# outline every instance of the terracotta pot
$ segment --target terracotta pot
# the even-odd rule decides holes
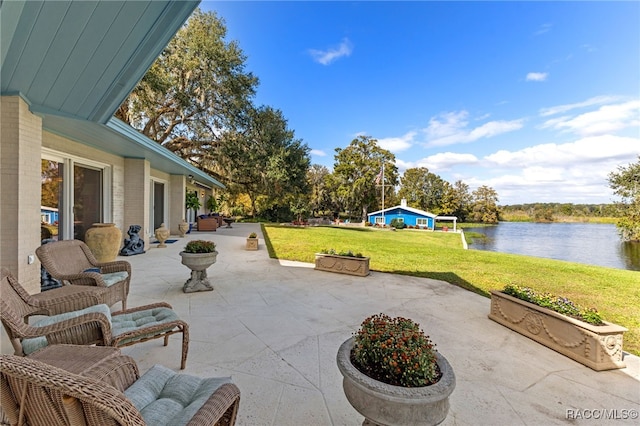
[[[120,229],[116,227],[114,223],[93,223],[91,228],[88,229],[85,234],[85,242],[96,258],[98,262],[109,262],[115,260],[120,248],[122,239],[122,234]]]
[[[429,386],[411,388],[391,385],[372,379],[361,372],[350,362],[350,356],[355,339],[351,337],[340,346],[337,356],[337,365],[344,378],[343,383],[344,392],[351,405],[366,418],[363,425],[422,425],[426,426],[440,424],[447,416],[449,409],[449,396],[453,392],[456,383],[454,373],[449,363],[440,353],[436,353],[438,365],[443,375],[438,382]]]

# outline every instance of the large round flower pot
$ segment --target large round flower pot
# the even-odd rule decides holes
[[[182,263],[191,270],[191,276],[185,283],[183,287],[183,292],[188,293],[202,291],[212,291],[213,288],[208,279],[206,269],[216,262],[218,252],[216,251],[209,253],[187,253],[183,251],[179,253],[182,258]]]
[[[436,383],[430,386],[409,388],[386,384],[371,378],[359,371],[351,362],[350,358],[355,339],[351,337],[340,346],[337,356],[337,365],[344,378],[343,383],[344,392],[351,405],[366,418],[363,425],[399,426],[418,425],[424,426],[440,424],[447,416],[449,409],[449,397],[455,387],[455,375],[449,363],[441,354],[437,353],[437,363],[442,373],[441,379]]]
[[[106,262],[110,262],[115,260],[120,248],[122,239],[122,234],[120,229],[116,227],[114,223],[93,223],[91,228],[88,229],[85,234],[85,242],[95,257],[97,261],[101,263]]]

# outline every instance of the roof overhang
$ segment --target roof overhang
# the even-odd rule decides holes
[[[113,0],[107,1],[85,0],[20,0],[0,1],[0,86],[2,95],[18,95],[28,104],[31,112],[42,117],[44,130],[121,157],[147,159],[153,168],[170,174],[191,175],[201,184],[223,188],[221,183],[119,120],[115,119],[113,115],[170,40],[199,4],[200,0]]]
[[[171,151],[140,133],[119,119],[112,118],[105,124],[95,123],[83,120],[79,120],[53,115],[44,115],[43,120],[43,129],[52,133],[121,157],[143,159],[148,160],[151,167],[169,174],[188,176],[192,175],[196,181],[212,187],[224,188],[223,184],[181,158]]]
[[[102,123],[107,123],[173,36],[199,4],[199,0],[142,0],[130,1],[122,0],[104,1],[68,0],[46,1],[42,0],[10,1],[0,1],[0,85],[2,95],[20,95],[29,103],[31,111],[40,115],[53,115]]]
[[[389,212],[391,211],[400,209],[417,215],[433,218],[437,217],[435,214],[421,210],[406,206],[400,205],[396,205],[398,206],[391,207],[373,212],[367,214],[367,216],[371,216]]]

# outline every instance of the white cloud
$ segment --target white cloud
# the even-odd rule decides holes
[[[450,170],[452,167],[457,166],[472,165],[478,163],[478,159],[475,155],[462,153],[444,152],[423,158],[414,162],[406,162],[402,160],[397,160],[396,164],[400,170],[405,170],[409,168],[424,167],[435,173]]]
[[[526,81],[532,81],[541,82],[546,80],[548,76],[548,73],[534,72],[529,72],[526,77]]]
[[[629,127],[640,126],[640,101],[636,100],[612,105],[603,105],[598,110],[588,112],[575,116],[566,116],[548,120],[542,126],[542,128],[553,128],[565,132],[569,132],[584,136],[597,135],[609,133]]]
[[[640,153],[640,139],[610,135],[597,136],[584,138],[571,143],[559,144],[550,143],[533,146],[517,151],[500,150],[483,158],[488,162],[487,167],[493,167],[514,168],[521,169],[525,167],[572,167],[578,164],[606,163],[627,158],[632,158]]]
[[[494,188],[498,193],[501,204],[511,204],[541,202],[602,203],[610,203],[616,199],[608,185],[608,175],[619,167],[634,163],[640,154],[640,137],[626,137],[611,135],[601,135],[577,139],[572,142],[561,144],[549,143],[536,145],[513,151],[500,150],[480,158],[470,153],[443,152],[413,161],[397,159],[396,164],[401,172],[409,168],[418,167],[425,167],[452,183],[459,179],[469,185],[472,191],[483,184]]]
[[[600,105],[615,102],[621,100],[621,98],[617,96],[596,96],[598,97],[593,97],[585,101],[576,103],[544,108],[540,109],[540,116],[546,116],[553,115],[570,111],[574,109],[579,109],[595,105]]]
[[[323,157],[327,155],[323,150],[313,149],[310,151],[311,155]]]
[[[341,57],[350,56],[353,50],[353,46],[351,42],[346,38],[336,47],[330,48],[326,50],[309,49],[310,54],[315,61],[323,65],[328,65]]]
[[[485,157],[479,163],[495,175],[491,177],[477,177],[463,180],[471,186],[489,185],[497,191],[503,204],[509,204],[538,202],[607,203],[614,200],[612,192],[608,185],[607,175],[621,165],[626,165],[635,161],[640,153],[640,138],[622,137],[611,135],[603,135],[583,138],[574,142],[562,144],[542,144],[515,151],[502,150]]]
[[[498,135],[504,133],[516,130],[522,128],[522,120],[514,120],[510,121],[496,121],[488,122],[479,127],[475,128],[469,134],[470,142],[481,138],[486,138]]]
[[[534,36],[536,36],[544,34],[550,31],[552,27],[552,24],[548,23],[544,23],[546,24],[542,24],[538,30],[534,33]]]
[[[522,120],[503,121],[501,120],[488,122],[471,129],[468,128],[469,123],[467,119],[468,115],[467,111],[444,113],[437,117],[430,118],[429,126],[424,130],[427,136],[428,141],[427,146],[443,146],[461,143],[469,143],[482,138],[487,138],[522,128]]]
[[[418,132],[412,131],[400,137],[394,137],[388,138],[378,139],[378,145],[382,148],[388,150],[392,152],[400,152],[410,148],[413,144],[413,141],[417,133]]]

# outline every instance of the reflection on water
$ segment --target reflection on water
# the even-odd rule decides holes
[[[640,271],[640,242],[630,243],[632,242],[620,243],[620,257],[624,260],[626,265],[626,269]]]
[[[501,222],[498,226],[479,228],[467,228],[466,230],[484,234],[486,238],[475,239],[469,248],[491,251],[520,254],[616,268],[640,271],[640,243],[624,243],[620,241],[616,226],[612,224],[557,223]]]

